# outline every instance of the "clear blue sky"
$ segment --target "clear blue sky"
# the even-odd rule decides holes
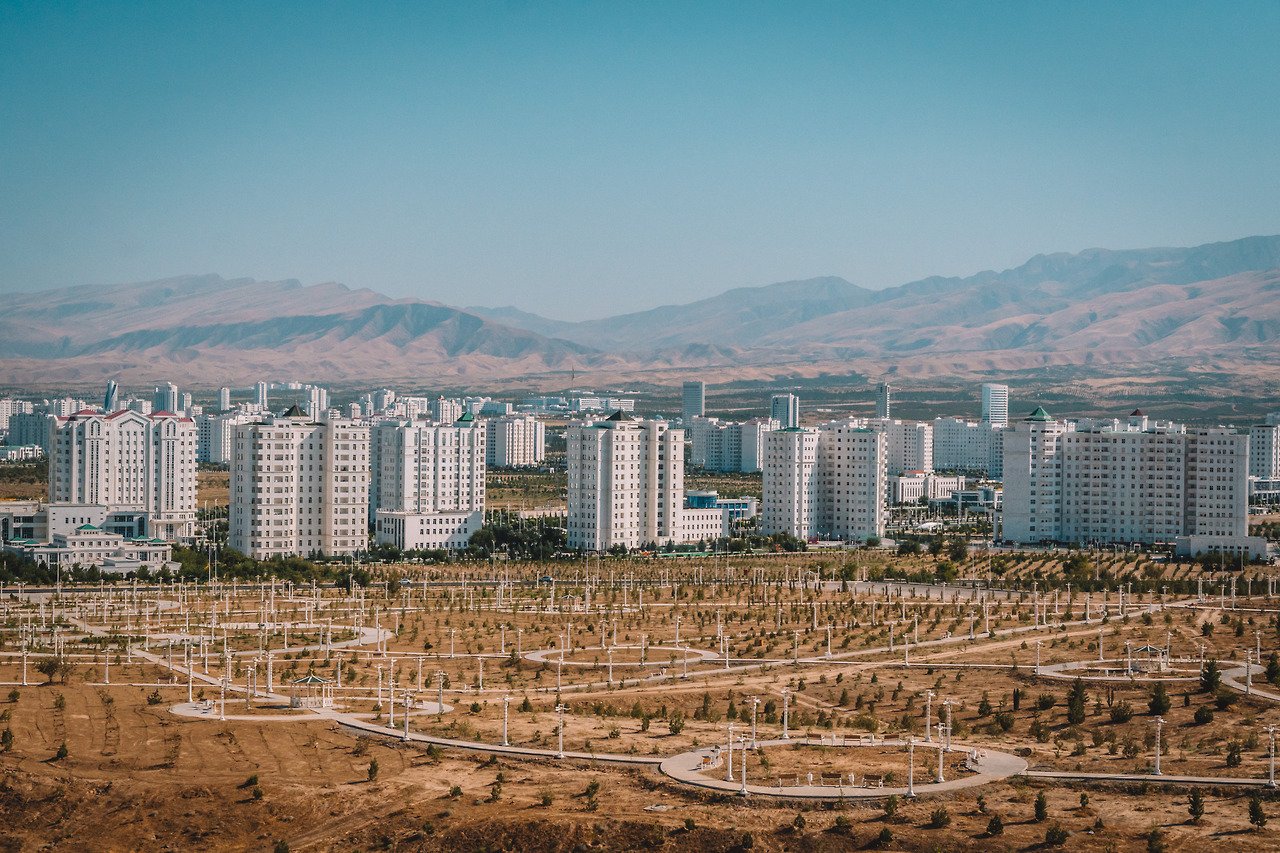
[[[830,274],[877,288],[922,277],[1012,266],[1039,252],[1192,244],[1280,231],[1280,2],[760,3],[661,2],[507,3],[17,3],[0,0],[0,290],[144,280],[189,273],[328,281],[457,304],[510,304],[571,320],[713,295],[729,287]]]

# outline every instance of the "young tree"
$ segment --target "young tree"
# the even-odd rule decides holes
[[[1221,676],[1218,661],[1215,659],[1205,663],[1204,668],[1201,674],[1201,687],[1204,692],[1211,693],[1216,693],[1221,683]]]
[[[1076,677],[1067,696],[1067,718],[1069,724],[1078,725],[1085,721],[1087,697],[1082,679]]]
[[[1266,678],[1269,683],[1280,685],[1280,656],[1274,651],[1269,655],[1266,670]]]
[[[997,836],[1002,834],[1004,830],[1004,826],[1003,821],[999,815],[993,815],[990,819],[986,830],[986,834],[992,837]]]
[[[1150,714],[1154,716],[1159,716],[1168,713],[1171,707],[1171,702],[1166,689],[1163,683],[1157,682],[1153,689],[1148,705]]]
[[[367,774],[367,780],[370,782],[374,781],[377,777],[379,770],[378,760],[372,759],[368,767]]]
[[[1267,817],[1263,809],[1261,798],[1256,794],[1252,794],[1248,804],[1248,810],[1249,822],[1259,829],[1264,828],[1267,822]]]
[[[1198,789],[1193,789],[1189,795],[1188,810],[1192,823],[1198,824],[1203,816],[1205,811],[1204,806],[1204,800],[1202,795]]]
[[[10,728],[6,727],[2,733],[0,733],[0,752],[8,753],[12,749],[14,738],[13,734]]]
[[[1035,822],[1042,822],[1047,819],[1048,811],[1047,797],[1042,790],[1038,794],[1034,803],[1034,810]]]

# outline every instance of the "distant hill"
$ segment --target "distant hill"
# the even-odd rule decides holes
[[[669,382],[694,373],[726,380],[851,374],[972,377],[1062,368],[1141,376],[1154,369],[1280,378],[1280,238],[1272,235],[1186,248],[1103,250],[1036,256],[1017,268],[959,278],[934,277],[878,291],[832,277],[733,289],[712,298],[585,322],[559,321],[512,308],[460,308],[327,284],[305,287],[296,281],[262,282],[193,276],[137,284],[83,287],[5,297],[7,310],[0,317],[0,364],[16,383],[97,382],[108,375],[142,383],[171,377],[198,384],[250,381],[267,374],[325,381],[381,382],[430,379],[433,384],[517,380],[563,386],[566,376],[588,376],[595,382],[630,379]]]

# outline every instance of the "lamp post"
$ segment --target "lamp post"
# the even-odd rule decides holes
[[[914,737],[911,735],[907,735],[908,759],[907,797],[915,797],[914,784]]]
[[[944,757],[945,751],[942,744],[944,733],[944,724],[940,722],[937,724],[939,741],[938,754],[938,766],[937,770],[936,783],[941,783],[945,781],[944,772]]]
[[[751,739],[751,749],[757,748],[757,713],[760,702],[759,698],[752,696],[752,703]]]
[[[729,722],[728,727],[727,748],[726,781],[730,782],[734,781],[733,768],[733,724]]]
[[[782,740],[790,740],[789,731],[789,690],[784,688],[782,692],[783,700],[783,727]]]
[[[1268,787],[1276,788],[1275,773],[1276,735],[1276,727],[1272,725],[1267,727],[1267,732],[1269,736],[1269,744]]]
[[[509,705],[512,698],[508,695],[503,697],[503,717],[502,744],[504,747],[510,745],[508,735],[508,727]]]
[[[931,727],[931,706],[934,693],[932,690],[926,690],[926,713],[925,718],[926,742],[932,742]]]
[[[1161,775],[1161,735],[1164,722],[1162,717],[1155,718],[1156,728],[1155,751],[1154,775]]]
[[[555,709],[559,715],[558,736],[558,748],[556,757],[560,759],[565,758],[564,745],[564,719],[565,705],[560,702]]]
[[[748,795],[747,786],[747,749],[745,740],[745,736],[740,736],[740,744],[741,766],[740,771],[741,785],[739,793],[744,797]]]

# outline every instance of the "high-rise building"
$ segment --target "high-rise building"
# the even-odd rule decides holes
[[[255,403],[264,411],[269,410],[269,384],[264,381],[260,381],[255,384]]]
[[[1062,466],[1060,437],[1067,431],[1067,425],[1050,417],[1043,408],[1038,407],[1028,417],[1009,428],[1003,438],[1003,454],[1004,484],[1002,522],[1002,537],[1007,540],[1021,542],[1058,541],[1061,535]]]
[[[878,385],[876,401],[876,410],[875,417],[878,419],[890,419],[892,406],[892,386],[887,383],[883,382]]]
[[[326,389],[316,386],[308,386],[308,413],[312,418],[317,420],[321,419],[326,411],[329,407],[329,395]]]
[[[545,457],[545,424],[531,415],[520,415],[510,414],[487,421],[486,450],[486,464],[496,467],[521,467],[538,465]]]
[[[1280,479],[1280,418],[1277,423],[1251,426],[1249,433],[1249,475],[1263,479]]]
[[[700,417],[705,415],[705,383],[701,381],[684,381],[682,388],[682,423],[688,425],[694,417]]]
[[[193,537],[196,507],[196,428],[191,419],[167,413],[145,415],[125,409],[109,414],[87,410],[53,421],[49,466],[49,503],[106,505],[108,512],[134,510],[147,513],[149,535],[171,541]]]
[[[10,420],[14,415],[34,413],[34,407],[32,403],[26,401],[9,398],[0,399],[0,433],[10,430]],[[9,439],[8,444],[14,445],[18,443]]]
[[[183,392],[180,396],[180,411],[186,414],[190,414],[194,404],[193,395],[189,392]]]
[[[108,380],[104,397],[103,414],[110,414],[116,411],[119,407],[118,383],[114,380]]]
[[[11,446],[40,446],[48,456],[52,445],[51,422],[54,416],[40,412],[17,412],[10,415],[6,443]]]
[[[242,412],[229,411],[211,414],[201,414],[194,417],[197,430],[197,462],[220,464],[231,464],[233,456],[235,428],[240,425],[255,422],[258,418],[253,415]]]
[[[782,429],[799,427],[799,400],[797,396],[789,393],[772,395],[770,402],[770,419],[778,421]]]
[[[568,493],[568,544],[570,548],[601,551],[614,547],[640,548],[646,545],[682,541],[681,514],[683,510],[683,430],[670,428],[665,421],[637,421],[620,411],[604,420],[571,422],[567,431]]]
[[[1019,542],[1060,541],[1088,544],[1111,543],[1173,544],[1177,552],[1186,555],[1218,551],[1255,556],[1265,553],[1265,541],[1247,535],[1247,494],[1248,436],[1229,429],[1190,429],[1180,424],[1150,421],[1141,411],[1134,411],[1126,421],[1064,423],[1051,418],[1040,407],[1029,417],[1004,430],[1003,538]]]
[[[691,441],[691,464],[707,470],[726,472],[756,472],[761,470],[763,455],[763,438],[765,433],[780,428],[777,421],[764,418],[753,419],[745,422],[725,422],[715,418],[695,417],[686,425]]]
[[[935,470],[982,474],[988,473],[990,466],[989,457],[992,440],[995,429],[991,424],[951,417],[937,418],[933,421],[933,465]]]
[[[887,517],[887,437],[884,432],[863,427],[856,421],[831,423],[815,429],[782,429],[766,434],[761,528],[764,533],[785,533],[803,539],[819,538],[858,541],[883,535]]]
[[[981,387],[982,406],[981,411],[982,421],[997,427],[1004,427],[1008,425],[1009,392],[1007,384],[985,383]]]
[[[486,473],[486,423],[466,412],[452,425],[392,421],[378,425],[373,432],[373,480],[370,500],[377,542],[392,544],[403,550],[466,549],[471,536],[482,527],[484,518]]]
[[[448,399],[442,396],[430,402],[429,409],[431,420],[436,423],[451,424],[455,422],[463,415],[464,409],[461,401]]]
[[[158,413],[162,412],[175,413],[179,412],[181,408],[178,387],[173,383],[166,383],[165,385],[156,387],[154,393],[152,404],[153,410]]]
[[[934,471],[933,428],[932,423],[895,420],[874,420],[864,423],[868,428],[884,432],[887,438],[888,468],[889,475],[897,476],[910,471],[916,471],[928,473]]]
[[[314,422],[295,404],[282,417],[269,417],[265,422],[236,426],[232,468],[229,546],[257,560],[294,555],[349,555],[368,547],[369,465],[369,427],[341,419]]]
[[[218,410],[225,413],[231,409],[231,389],[228,387],[220,387],[218,395]]]

